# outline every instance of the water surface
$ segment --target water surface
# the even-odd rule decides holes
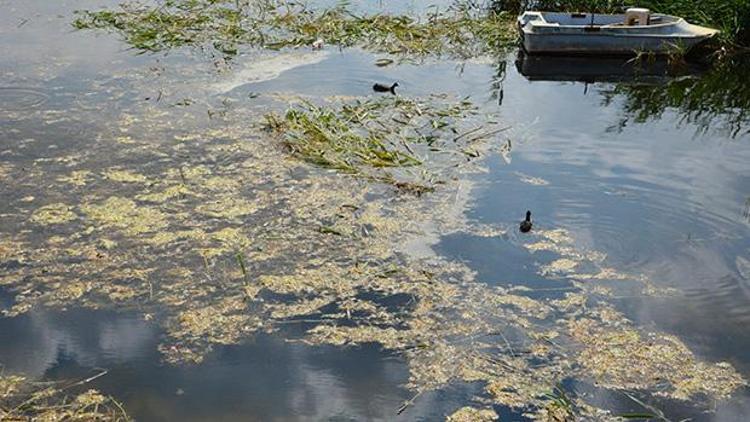
[[[112,34],[75,32],[68,26],[74,9],[102,6],[87,1],[30,3],[1,0],[0,33],[0,177],[4,164],[29,168],[29,179],[1,179],[0,233],[40,239],[71,234],[66,227],[31,230],[24,224],[29,196],[48,204],[69,199],[57,180],[74,164],[56,158],[75,156],[103,167],[132,166],[156,172],[161,165],[94,140],[116,131],[110,123],[149,106],[183,110],[195,126],[220,127],[212,118],[212,112],[279,107],[276,96],[367,96],[373,81],[399,81],[402,95],[424,96],[439,92],[472,99],[485,113],[492,113],[513,128],[496,136],[484,160],[485,171],[461,176],[469,196],[461,212],[470,224],[505,228],[502,235],[482,236],[465,231],[437,234],[430,252],[465,264],[476,273],[476,282],[496,286],[529,288],[529,297],[554,300],[573,290],[585,268],[575,273],[544,270],[557,257],[551,252],[528,250],[531,239],[515,230],[526,209],[533,212],[535,230],[567,229],[578,249],[603,253],[603,264],[675,294],[644,295],[614,281],[612,304],[642,328],[674,334],[705,362],[730,362],[746,380],[750,378],[750,336],[745,328],[750,321],[750,127],[746,114],[750,96],[745,63],[717,69],[690,68],[675,76],[663,67],[634,71],[622,63],[609,61],[588,66],[557,60],[531,62],[516,53],[463,63],[436,60],[381,68],[374,65],[378,56],[355,49],[328,48],[318,57],[294,56],[288,67],[258,71],[256,54],[239,55],[230,68],[217,72],[209,57],[190,50],[138,56]],[[483,396],[481,386],[461,383],[420,396],[402,415],[395,415],[401,404],[415,395],[407,387],[410,369],[402,357],[373,344],[348,347],[303,344],[293,327],[283,333],[250,335],[237,344],[217,346],[200,364],[170,365],[157,349],[166,335],[158,325],[133,305],[101,310],[55,307],[0,320],[0,362],[6,371],[43,379],[83,378],[103,367],[109,372],[92,385],[122,400],[132,416],[144,420],[437,420]],[[669,417],[719,421],[742,420],[750,404],[746,387],[712,413],[677,401],[656,401]],[[641,410],[621,394],[569,379],[566,386],[614,413]],[[419,1],[397,6],[379,3],[366,8],[396,12],[425,7]],[[232,156],[198,157],[201,164],[219,167],[234,164]],[[0,290],[0,304],[9,309],[19,291]],[[44,185],[29,185],[28,180],[39,171],[49,172]],[[497,406],[497,412],[512,420],[521,418],[519,412]],[[8,260],[0,265],[9,271],[29,263]],[[172,132],[155,133],[155,143],[163,142]],[[235,76],[249,68],[249,74],[248,83]],[[189,149],[178,159],[192,160]]]

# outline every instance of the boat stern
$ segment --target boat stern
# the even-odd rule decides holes
[[[523,33],[523,29],[531,22],[545,22],[544,16],[541,12],[533,11],[527,11],[522,14],[518,16],[517,21],[518,28],[521,33]]]

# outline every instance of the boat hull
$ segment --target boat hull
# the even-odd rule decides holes
[[[641,52],[660,54],[668,54],[675,51],[687,51],[707,38],[661,37],[637,36],[617,36],[582,34],[560,35],[554,36],[531,34],[523,34],[523,47],[529,54],[586,54],[599,55],[603,54],[616,55],[632,55]]]

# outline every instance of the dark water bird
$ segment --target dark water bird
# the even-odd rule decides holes
[[[520,223],[520,230],[522,233],[526,233],[530,231],[531,231],[532,227],[531,216],[531,212],[527,210],[525,220]]]
[[[378,83],[373,84],[373,90],[376,92],[390,92],[390,93],[395,95],[395,88],[399,86],[400,85],[396,82],[389,86]]]

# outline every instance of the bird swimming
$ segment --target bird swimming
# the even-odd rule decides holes
[[[522,233],[526,233],[530,231],[531,231],[532,227],[531,216],[531,212],[527,210],[525,220],[520,223],[520,230]]]
[[[396,82],[389,86],[378,83],[373,84],[373,90],[377,92],[390,92],[390,93],[395,95],[395,88],[399,86],[400,85]]]

